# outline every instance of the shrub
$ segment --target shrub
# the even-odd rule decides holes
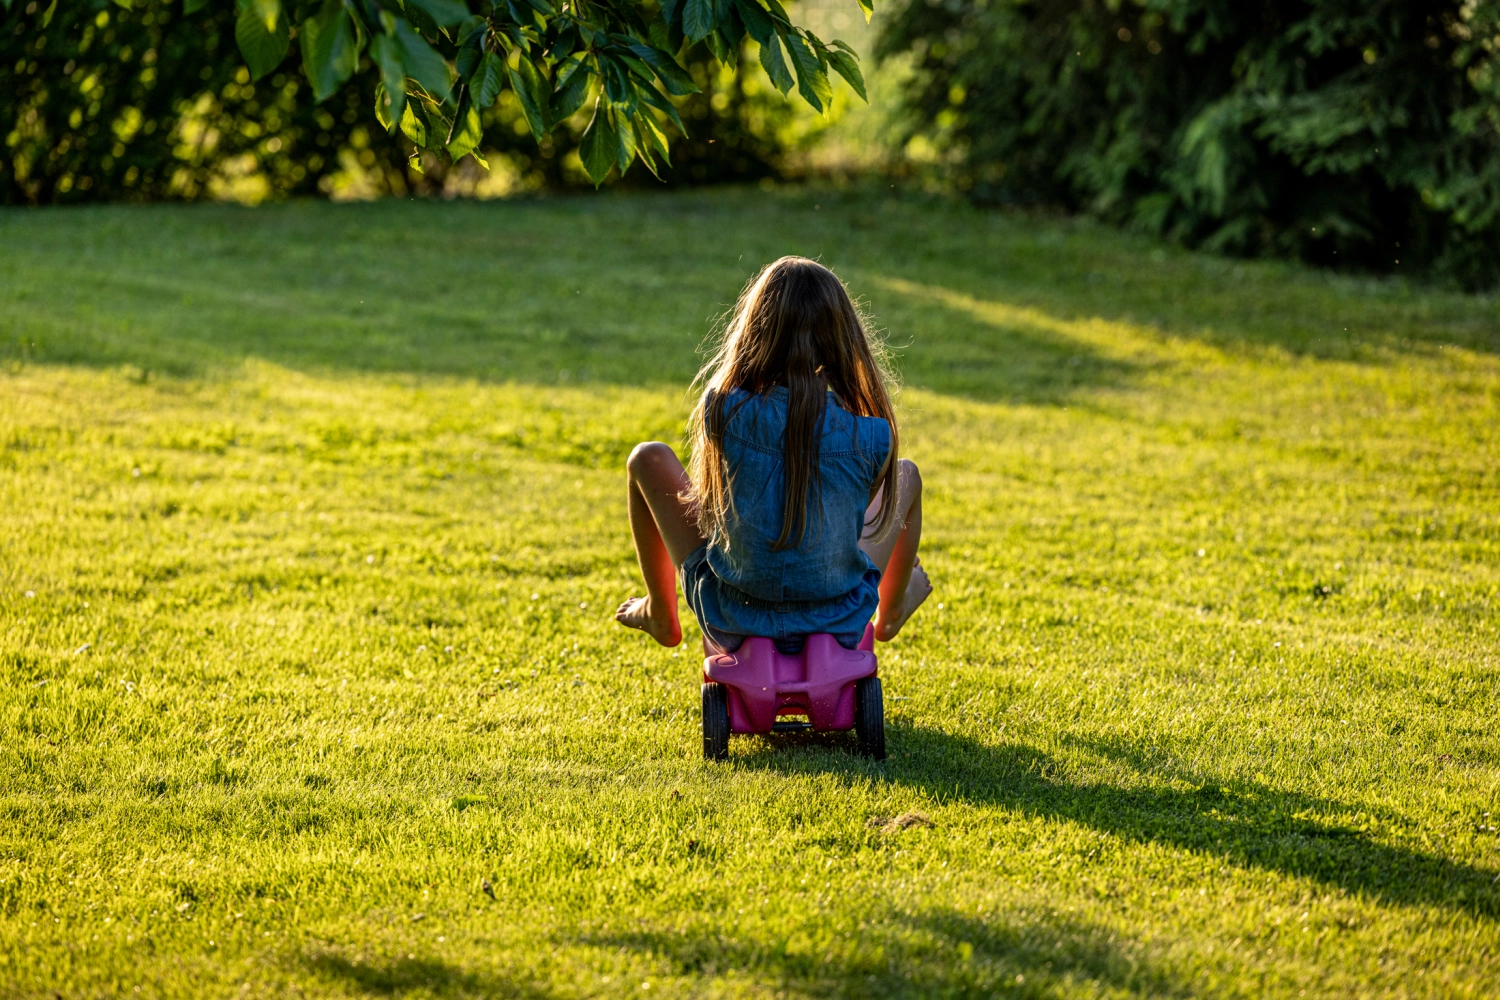
[[[905,0],[884,27],[876,56],[910,55],[916,72],[904,92],[905,136],[925,143],[948,178],[980,201],[1054,203],[1169,235],[1185,242],[1234,253],[1287,255],[1331,265],[1440,273],[1471,287],[1493,285],[1500,276],[1500,89],[1494,58],[1500,15],[1498,0],[1042,0]]]

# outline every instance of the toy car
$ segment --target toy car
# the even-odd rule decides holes
[[[802,651],[794,655],[781,654],[769,638],[749,637],[732,653],[706,649],[702,689],[702,726],[704,757],[710,760],[727,760],[730,733],[759,734],[774,732],[855,730],[860,752],[879,761],[885,759],[883,704],[873,645],[873,628],[868,626],[856,650],[845,649],[830,634],[809,635]],[[805,720],[780,720],[782,715],[803,715]]]

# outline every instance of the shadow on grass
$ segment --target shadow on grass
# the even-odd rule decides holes
[[[1032,747],[1012,744],[992,746],[932,729],[888,726],[890,760],[880,768],[886,781],[919,789],[935,798],[1002,807],[1027,815],[1082,824],[1128,842],[1161,844],[1218,858],[1225,863],[1304,878],[1388,904],[1442,907],[1491,918],[1500,916],[1500,873],[1378,841],[1379,828],[1402,822],[1398,816],[1373,815],[1370,809],[1237,779],[1220,781],[1151,767],[1141,749],[1121,742],[1078,742],[1082,749],[1134,768],[1144,780],[1136,787],[1071,779],[1067,765]],[[737,766],[783,772],[838,771],[865,781],[872,765],[834,753],[803,753],[793,744],[765,740],[748,756],[735,757]],[[802,738],[800,746],[845,747],[851,744],[837,736]],[[1195,787],[1165,787],[1163,777]]]
[[[503,997],[521,1000],[539,1000],[551,994],[489,975],[470,971],[433,959],[400,959],[376,962],[356,962],[331,952],[307,956],[303,964],[309,972],[325,980],[338,983],[345,991],[370,996],[396,996],[414,992],[422,995],[442,997]]]
[[[908,203],[866,194],[699,192],[504,204],[384,202],[366,205],[295,204],[246,211],[222,206],[115,207],[0,214],[12,253],[0,249],[0,269],[13,268],[13,297],[0,296],[0,360],[133,368],[138,375],[196,376],[232,368],[250,357],[303,370],[532,382],[686,386],[698,367],[697,347],[758,265],[790,251],[824,258],[873,303],[876,322],[890,333],[910,385],[985,401],[1056,405],[1093,388],[1130,383],[1170,340],[1274,346],[1295,354],[1366,362],[1448,342],[1500,354],[1500,338],[1487,301],[1278,265],[1247,265],[1205,255],[1166,253],[1150,239],[1053,220],[976,215],[957,202]]]
[[[1099,995],[1195,996],[1193,985],[1144,960],[1113,931],[1055,913],[1000,911],[982,918],[947,909],[880,908],[862,914],[856,931],[831,937],[822,923],[807,928],[807,936],[821,942],[817,947],[795,947],[791,939],[802,936],[800,927],[784,925],[776,935],[737,934],[717,921],[681,929],[584,934],[576,942],[608,953],[622,949],[671,966],[675,975],[710,978],[731,971],[810,997],[940,996],[945,997],[1054,997],[1065,983],[1091,982]]]
[[[0,217],[37,249],[14,262],[29,288],[12,302],[0,327],[0,358],[91,367],[123,367],[139,378],[205,376],[256,359],[300,370],[527,382],[686,386],[698,370],[700,343],[756,266],[792,249],[836,260],[858,246],[883,264],[869,279],[855,279],[855,294],[877,289],[880,274],[904,275],[905,242],[891,235],[881,247],[853,223],[860,213],[907,218],[910,211],[880,203],[851,208],[849,218],[815,222],[792,203],[726,197],[691,200],[707,213],[661,214],[671,198],[563,199],[544,205],[294,205],[247,212],[219,207],[151,207]],[[892,317],[883,317],[914,385],[984,400],[1050,404],[1131,377],[1131,365],[1105,356],[1060,324],[994,324],[919,296],[892,296]],[[975,262],[942,242],[939,220],[917,214],[942,260]],[[732,254],[722,247],[729,229],[747,244]],[[467,241],[462,255],[451,247],[455,232]]]
[[[1138,328],[1103,320],[1076,321],[994,299],[982,299],[938,285],[924,285],[896,277],[873,275],[873,282],[888,294],[892,319],[903,329],[911,329],[914,348],[906,353],[894,344],[905,378],[926,389],[982,401],[1021,404],[1062,405],[1088,389],[1124,386],[1137,378],[1143,367],[1139,359],[1124,357],[1120,350],[1142,335]]]

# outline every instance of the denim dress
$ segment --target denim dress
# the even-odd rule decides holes
[[[851,415],[829,392],[820,430],[821,509],[809,504],[806,533],[798,545],[777,551],[772,548],[781,530],[785,482],[784,443],[789,392],[778,385],[758,395],[738,389],[727,391],[723,449],[731,506],[724,529],[687,557],[681,569],[685,597],[708,641],[731,652],[748,636],[770,637],[782,652],[798,652],[809,633],[830,633],[846,648],[855,648],[878,606],[880,571],[858,546],[870,493],[890,451],[890,428],[884,419]]]

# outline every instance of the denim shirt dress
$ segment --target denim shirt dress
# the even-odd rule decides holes
[[[823,415],[820,438],[821,511],[810,503],[806,532],[799,545],[777,551],[772,548],[781,530],[785,484],[784,443],[789,392],[778,385],[758,395],[738,389],[727,391],[723,449],[731,506],[724,529],[685,559],[681,572],[685,596],[707,639],[722,649],[733,651],[747,635],[771,638],[783,652],[798,652],[809,633],[831,633],[844,647],[854,649],[878,606],[880,572],[858,546],[871,491],[890,451],[890,429],[884,419],[851,415],[830,391]]]

